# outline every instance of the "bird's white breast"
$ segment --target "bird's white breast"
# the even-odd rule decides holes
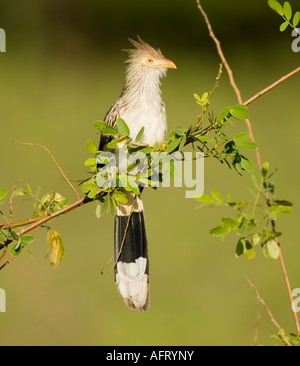
[[[166,115],[164,105],[161,106],[160,110],[155,109],[153,106],[146,104],[134,109],[124,112],[121,116],[127,124],[130,130],[130,137],[135,139],[139,131],[144,127],[144,133],[140,141],[145,143],[149,145],[153,145],[156,143],[162,142],[165,138],[167,127]]]
[[[165,107],[161,97],[159,78],[159,74],[155,75],[150,73],[145,76],[142,83],[140,83],[139,88],[128,94],[128,103],[121,108],[120,112],[120,116],[126,123],[130,129],[130,135],[134,140],[143,126],[144,128],[144,133],[140,141],[150,145],[161,142],[165,139],[167,130],[167,121]]]

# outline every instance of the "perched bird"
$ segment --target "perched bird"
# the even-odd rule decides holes
[[[167,69],[176,69],[175,63],[164,57],[160,50],[152,47],[138,37],[139,42],[129,39],[135,48],[126,50],[129,54],[125,83],[121,95],[108,111],[105,117],[105,122],[114,127],[118,118],[123,118],[130,130],[130,136],[134,139],[143,126],[145,131],[140,141],[151,146],[164,141],[167,130],[167,124],[165,106],[161,97],[160,78],[166,75]],[[115,216],[114,237],[114,257],[116,262],[115,269],[115,280],[126,305],[131,309],[146,310],[149,306],[149,269],[148,248],[142,200],[140,194],[127,193],[127,203],[118,205]],[[103,151],[108,140],[105,136],[101,135],[99,151]]]

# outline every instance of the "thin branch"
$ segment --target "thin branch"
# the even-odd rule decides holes
[[[260,300],[257,296],[256,298],[257,302],[257,312],[256,319],[254,325],[254,334],[253,339],[251,345],[251,346],[255,346],[257,342],[259,334],[259,326],[261,319],[260,304]],[[248,281],[249,283],[249,280]]]
[[[5,225],[0,225],[0,229],[7,230],[18,227],[26,226],[31,224],[45,217],[47,217],[47,215],[42,216],[36,217],[35,217],[25,220],[9,224]]]
[[[214,33],[211,25],[207,15],[200,4],[200,0],[196,0],[198,8],[203,16],[207,26],[210,36],[213,40],[217,48],[218,53],[220,58],[226,69],[229,76],[230,82],[235,93],[237,97],[239,104],[243,104],[247,105],[256,100],[259,96],[264,94],[290,77],[294,75],[298,72],[300,68],[298,68],[280,79],[269,87],[265,89],[251,98],[245,103],[243,103],[241,93],[235,82],[232,71],[226,59],[222,50],[221,45]],[[292,306],[293,300],[291,286],[283,256],[279,241],[276,237],[276,239],[279,249],[279,255],[280,263],[287,289],[290,302]],[[251,123],[249,119],[244,120],[246,121],[251,142],[255,142]],[[300,327],[299,323],[298,314],[292,309],[292,311],[298,335],[300,334]],[[260,169],[262,169],[261,157],[258,149],[256,149],[256,156],[258,165]],[[273,219],[271,222],[273,232],[276,232],[276,224]],[[266,190],[266,198],[269,206],[270,203],[268,190]],[[264,182],[264,187],[266,187],[266,182]],[[211,130],[214,127],[209,126]]]
[[[221,77],[222,73],[222,69],[223,67],[222,63],[220,63],[219,68],[219,70],[217,75],[215,84],[213,88],[209,93],[208,97],[208,101],[206,105],[207,108],[209,106],[213,95],[216,90],[219,86],[219,81]],[[192,126],[192,130],[193,130],[198,127],[203,117],[204,113],[205,113],[203,109],[202,108],[202,112],[198,115],[197,120],[197,121],[193,127]]]
[[[213,88],[210,92],[208,97],[208,101],[207,105],[210,105],[211,100],[214,93],[219,86],[219,82],[223,71],[223,67],[222,63],[220,63],[219,68],[218,74],[216,78],[216,82]]]
[[[39,217],[39,219],[27,227],[21,230],[17,235],[20,236],[31,231],[40,226],[48,221],[49,221],[78,207],[87,203],[91,202],[92,200],[86,196],[59,210],[55,212],[51,213],[46,216]],[[12,241],[13,240],[7,240],[3,243],[0,243],[0,250],[7,247]]]
[[[223,53],[220,42],[216,37],[212,29],[212,27],[209,20],[207,15],[201,5],[199,0],[196,0],[198,8],[202,14],[208,28],[210,37],[214,40],[217,50],[222,62],[224,65],[227,71],[229,76],[230,82],[236,94],[237,96],[238,94],[239,103],[242,104],[242,100],[240,92],[237,86],[233,77],[233,73]]]
[[[3,225],[3,226],[7,226],[9,229],[10,225],[10,222],[9,221],[1,210],[0,211],[1,216],[4,218],[5,222],[6,220],[7,225]],[[1,229],[3,227],[1,226],[0,226]]]
[[[0,267],[0,271],[1,270],[11,262],[15,257],[16,256],[12,256]]]
[[[280,84],[296,74],[296,73],[300,71],[300,67],[282,77],[272,84],[256,94],[245,102],[241,103],[242,104],[246,106],[247,106],[255,101],[261,96],[265,94]],[[195,135],[196,137],[205,135],[206,134],[213,129],[218,126],[218,122],[216,122],[203,130],[199,133]]]
[[[13,142],[19,144],[31,146],[39,147],[43,149],[48,153],[63,176],[68,183],[71,188],[75,193],[78,199],[80,199],[80,195],[79,194],[70,181],[67,177],[58,163],[52,154],[47,147],[38,144],[21,142],[13,140],[10,140]]]
[[[241,93],[235,81],[233,76],[233,72],[228,63],[227,60],[224,55],[220,42],[215,35],[207,15],[203,9],[200,3],[200,0],[196,0],[197,2],[197,6],[200,11],[202,14],[206,23],[207,27],[208,28],[210,37],[212,38],[216,46],[218,54],[227,71],[229,77],[230,83],[237,97],[238,101],[239,104],[243,104]],[[252,126],[249,120],[247,118],[245,121],[247,125],[250,137],[251,142],[256,142],[253,135]],[[261,168],[262,166],[260,156],[258,152],[258,149],[256,149],[256,153],[259,167]]]
[[[297,335],[300,335],[300,328],[298,314],[294,309],[292,305],[293,305],[294,299],[292,295],[292,290],[289,278],[287,271],[286,265],[283,256],[283,254],[278,238],[275,238],[275,242],[276,241],[279,248],[279,259],[283,274],[283,275],[286,285],[288,292],[289,300],[290,302],[293,315],[296,326],[297,331]],[[276,226],[274,230],[273,228],[273,231],[276,230]]]
[[[5,255],[7,250],[7,248],[6,246],[3,252],[0,257],[0,263],[1,261]]]
[[[245,102],[242,104],[247,105],[248,105],[260,97],[274,88],[292,76],[293,76],[299,72],[300,72],[300,67],[299,67],[282,77],[278,80],[272,84],[256,94]]]
[[[247,278],[246,278],[249,285],[255,290],[258,301],[264,306],[267,311],[271,321],[276,327],[284,340],[288,346],[292,346],[291,344],[285,335],[284,332],[283,328],[281,327],[275,319],[271,311],[265,302],[261,297],[256,286]]]

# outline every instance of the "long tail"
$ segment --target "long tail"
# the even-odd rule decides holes
[[[136,195],[127,192],[127,199],[128,201],[126,205],[118,205],[115,218],[114,251],[114,256],[116,264],[115,269],[115,280],[121,294],[124,299],[126,305],[131,309],[137,309],[143,311],[148,309],[150,301],[149,292],[149,270],[148,247],[145,224],[142,200],[140,195]]]

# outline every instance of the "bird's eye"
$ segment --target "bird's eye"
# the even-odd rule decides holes
[[[152,63],[153,61],[153,59],[152,58],[148,58],[147,61],[148,63]]]

